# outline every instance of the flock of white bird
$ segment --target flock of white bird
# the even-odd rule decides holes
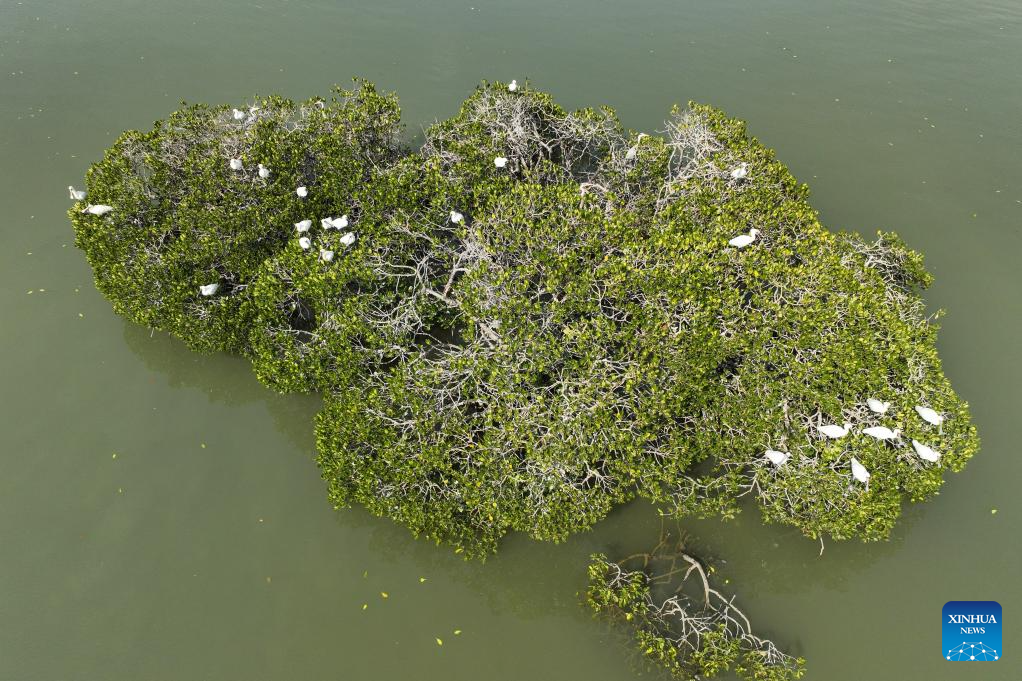
[[[112,206],[101,204],[92,205],[87,203],[82,212],[94,215],[101,216],[109,213],[114,210]],[[81,201],[86,198],[86,191],[77,189],[73,186],[68,186],[70,200]]]
[[[304,250],[309,250],[313,244],[309,234],[314,220],[305,219],[293,224],[299,237],[298,244]],[[349,218],[346,214],[339,217],[329,217],[320,219],[321,228],[325,231],[330,229],[343,230],[349,226]],[[87,204],[83,212],[99,216],[104,215],[114,210],[112,206],[101,204]],[[198,286],[201,296],[207,297],[215,295],[221,286],[218,282]],[[346,247],[353,245],[356,239],[355,231],[347,231],[339,239],[340,244]],[[86,197],[86,192],[69,185],[69,198],[75,201],[83,201]],[[232,158],[227,162],[232,171],[244,171],[244,164],[240,158]],[[450,221],[454,224],[464,223],[464,214],[455,210],[450,210]],[[320,249],[320,259],[325,262],[330,262],[334,259],[335,251],[327,249]],[[267,179],[271,173],[269,168],[259,162],[256,169],[260,178]],[[308,188],[300,185],[295,191],[299,198],[308,198]],[[233,109],[234,120],[240,120],[247,115],[244,111]],[[499,157],[495,161],[496,167],[503,167],[507,162],[506,158]],[[518,86],[513,80],[509,88],[513,92]],[[249,110],[254,113],[255,109]]]
[[[881,441],[890,442],[898,441],[901,434],[900,428],[892,430],[885,426],[872,426],[863,429],[859,432]],[[818,427],[818,431],[828,439],[840,439],[852,432],[852,424],[847,422],[842,425],[830,424]],[[308,235],[313,224],[312,219],[306,219],[294,224],[301,248],[307,251],[313,243]],[[913,438],[912,445],[919,458],[929,462],[939,461],[940,453]],[[944,416],[929,407],[916,405],[915,410],[922,419],[932,425],[941,426]],[[730,246],[740,249],[752,244],[761,232],[755,227],[747,233],[735,237],[728,241]],[[854,479],[867,485],[871,475],[867,468],[854,457],[851,457],[851,471]],[[329,217],[320,219],[322,229],[346,229],[349,224],[348,216],[343,214],[340,218]],[[780,467],[790,459],[790,453],[767,448],[764,455],[773,465]],[[101,216],[113,211],[113,207],[102,204],[87,204],[83,212]],[[749,163],[742,163],[730,171],[730,177],[735,180],[744,180],[749,176]],[[885,414],[891,403],[869,398],[866,405],[874,413]],[[199,286],[201,295],[212,296],[219,290],[219,282]],[[69,198],[80,202],[86,198],[86,192],[69,186]],[[339,241],[345,247],[351,246],[356,240],[356,234],[350,231],[343,234]],[[626,152],[625,160],[632,160],[636,157],[638,144],[646,134],[639,134],[635,145]],[[229,167],[235,171],[245,170],[241,158],[230,158]],[[449,220],[454,224],[464,223],[464,215],[452,209]],[[333,260],[334,250],[320,249],[320,258],[327,263]],[[249,113],[233,108],[233,118],[238,121],[255,112],[255,107]],[[270,169],[260,163],[257,167],[259,177],[265,179],[271,175]],[[508,159],[499,155],[494,160],[495,167],[501,169],[507,166]],[[304,198],[308,196],[308,187],[300,186],[295,189],[297,197]],[[517,80],[512,80],[508,87],[508,91],[515,92],[518,87]]]
[[[897,428],[893,430],[885,426],[872,426],[860,430],[863,434],[884,442],[898,442],[902,431]],[[819,432],[828,439],[839,439],[848,435],[852,429],[852,424],[847,422],[842,425],[830,424],[819,427]],[[940,453],[929,446],[912,438],[911,443],[916,454],[923,460],[931,463],[939,460]],[[746,234],[742,234],[729,240],[729,245],[737,249],[742,249],[753,243],[761,232],[758,228],[753,228]],[[914,408],[922,420],[932,425],[941,426],[944,417],[931,408],[918,405]],[[851,469],[854,479],[867,484],[871,476],[867,468],[853,456],[851,462]],[[790,453],[767,449],[764,456],[775,466],[782,466],[790,457]],[[867,407],[874,413],[885,414],[889,408],[891,403],[872,398],[868,398]],[[743,162],[730,171],[730,177],[737,181],[745,180],[749,174],[749,164]],[[627,153],[626,158],[634,158],[636,146]]]
[[[883,442],[897,442],[901,434],[901,429],[892,430],[885,426],[872,426],[860,430],[861,433]],[[845,421],[843,425],[831,424],[819,426],[818,431],[827,439],[840,439],[852,433],[852,424]],[[911,442],[915,453],[926,462],[938,462],[940,456],[939,452],[913,438]],[[921,419],[931,425],[940,426],[945,417],[930,407],[916,405],[915,410]],[[867,484],[871,477],[869,470],[853,456],[851,462],[852,477],[859,482]],[[782,466],[790,457],[789,453],[771,449],[767,449],[764,456],[775,466]],[[877,414],[884,414],[889,410],[890,403],[871,398],[867,400],[868,409]]]

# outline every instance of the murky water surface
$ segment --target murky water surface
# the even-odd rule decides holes
[[[619,642],[577,605],[588,553],[632,551],[656,535],[654,510],[639,503],[617,512],[591,533],[555,547],[513,536],[486,565],[470,564],[358,509],[334,513],[312,460],[315,398],[282,397],[263,390],[238,358],[196,356],[174,341],[122,322],[95,290],[84,257],[72,247],[65,190],[124,128],[147,127],[182,100],[240,103],[256,92],[308,97],[359,74],[400,93],[410,134],[433,118],[450,116],[479,79],[529,79],[568,106],[612,104],[629,128],[657,130],[674,102],[707,101],[741,117],[814,190],[814,203],[832,229],[894,229],[925,255],[937,282],[927,297],[932,307],[947,308],[940,344],[948,375],[972,405],[983,443],[981,454],[930,504],[909,510],[891,541],[877,545],[831,544],[820,558],[817,545],[748,513],[733,523],[687,523],[703,551],[728,560],[722,568],[761,631],[809,659],[811,680],[1018,679],[1022,593],[1019,579],[1022,459],[1019,449],[1022,309],[1022,6],[1015,0],[711,1],[507,0],[241,1],[0,0],[0,414],[0,679],[59,681],[363,679],[620,681],[637,677]],[[983,665],[950,664],[939,658],[939,616],[945,600],[1000,600],[1006,617],[1004,659]]]

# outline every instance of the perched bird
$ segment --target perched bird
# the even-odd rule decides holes
[[[309,231],[312,225],[312,220],[306,219],[294,224],[295,228],[298,233],[305,233]]]
[[[267,179],[270,175],[270,171],[267,167],[260,163],[258,166],[258,174],[260,178]]]
[[[886,413],[890,406],[891,402],[884,402],[870,397],[867,401],[867,405],[872,412],[880,414]]]
[[[464,219],[463,214],[457,211],[452,210],[450,213],[450,221],[455,224],[459,224],[463,223]]]
[[[518,85],[516,79],[515,80],[514,78],[508,86],[508,90],[512,92],[514,92],[518,89]]]
[[[331,224],[334,228],[339,230],[347,227],[349,223],[348,215],[343,215],[339,218],[331,218]]]
[[[875,426],[863,429],[862,432],[876,439],[884,441],[897,439],[899,436],[901,431],[898,429],[892,430],[886,427],[880,426]]]
[[[321,222],[321,227],[325,230],[332,228],[333,224],[333,217],[328,217],[326,218],[322,218],[320,222]]]
[[[246,114],[245,112],[235,108],[232,111],[233,118],[236,120],[240,120],[245,118]]]
[[[497,168],[504,168],[508,162],[507,158],[498,156],[494,159],[494,163]]]
[[[78,190],[73,186],[68,186],[69,194],[69,198],[73,200],[79,201],[85,199],[86,195],[86,191],[82,190]]]
[[[731,171],[730,175],[732,179],[739,180],[747,178],[749,168],[748,163],[743,162]]]
[[[202,296],[212,296],[218,291],[219,287],[219,283],[213,283],[205,285],[200,285],[200,292]]]
[[[851,460],[851,468],[853,477],[858,481],[867,484],[871,476],[869,472],[856,458],[852,457]]]
[[[311,245],[311,240],[307,237],[301,237],[299,240],[299,244],[303,250],[308,250]]]
[[[912,444],[915,451],[919,457],[929,462],[937,462],[941,454],[928,446],[921,443],[913,439]]]
[[[345,246],[349,246],[353,244],[356,238],[354,232],[348,232],[343,235],[340,239],[340,243]]]
[[[89,204],[83,212],[85,212],[94,215],[101,216],[106,214],[114,210],[112,206],[101,204],[93,205]]]
[[[766,458],[775,466],[779,466],[783,464],[790,458],[790,454],[788,453],[770,449],[766,449],[765,454]]]
[[[932,425],[941,425],[945,417],[931,408],[916,405],[915,409],[921,418]]]
[[[636,144],[627,150],[625,157],[625,160],[630,161],[636,159],[638,147],[641,142],[642,138],[648,136],[644,133],[639,133],[636,140]]]
[[[731,239],[728,243],[732,246],[739,249],[746,247],[754,241],[760,232],[757,228],[752,228],[748,234],[744,234]]]
[[[232,170],[239,171],[243,169],[243,164],[241,159],[236,158],[232,158],[229,162],[230,167]]]
[[[307,197],[308,191],[305,186],[299,186],[296,190],[297,196],[303,198]]]
[[[843,426],[844,427],[832,424],[819,427],[819,431],[828,438],[833,439],[839,439],[846,436],[849,432],[851,428],[851,424],[846,422]]]
[[[321,259],[326,262],[332,261],[335,253],[331,250],[327,250],[321,249],[320,254]]]

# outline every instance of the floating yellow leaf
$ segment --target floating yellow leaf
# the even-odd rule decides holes
[[[365,602],[362,607],[362,610],[366,610],[368,606],[367,602],[366,604]]]
[[[420,583],[423,583],[428,580],[424,577],[420,577],[419,580]]]
[[[385,599],[389,598],[389,594],[387,592],[383,592],[381,591],[380,593],[381,597]]]
[[[456,636],[461,634],[463,630],[457,629],[453,632]]]
[[[439,647],[443,645],[443,643],[442,639],[438,638],[435,639]]]

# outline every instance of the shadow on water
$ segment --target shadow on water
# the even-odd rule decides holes
[[[544,617],[553,613],[587,615],[580,607],[580,595],[586,587],[586,567],[591,553],[605,553],[612,561],[652,548],[659,536],[663,522],[654,506],[644,501],[634,501],[616,509],[590,532],[578,534],[559,544],[537,541],[517,532],[503,539],[499,552],[485,561],[467,560],[448,547],[423,538],[417,539],[404,527],[385,518],[374,517],[362,508],[342,509],[335,514],[338,524],[368,533],[370,549],[383,561],[412,565],[425,573],[442,574],[477,593],[492,611],[528,618]],[[808,588],[842,591],[854,587],[862,572],[879,560],[896,552],[910,526],[923,514],[919,505],[907,504],[891,539],[884,542],[828,541],[821,556],[818,543],[785,526],[763,524],[756,508],[750,504],[733,521],[686,519],[680,525],[691,553],[714,567],[724,590],[739,589],[744,602],[775,595],[796,594]],[[313,416],[322,404],[319,395],[280,395],[264,387],[255,378],[246,359],[224,355],[199,355],[171,336],[124,321],[124,341],[148,369],[163,376],[169,387],[199,390],[212,403],[235,407],[262,403],[273,416],[275,427],[314,465]]]
[[[125,343],[149,370],[164,377],[168,387],[194,389],[204,394],[211,403],[236,407],[262,403],[272,415],[276,429],[287,437],[296,449],[314,456],[313,418],[322,406],[321,396],[314,394],[282,395],[266,388],[257,381],[247,360],[241,357],[222,354],[205,355],[194,352],[183,343],[164,332],[154,331],[122,319]]]
[[[497,553],[484,561],[466,560],[447,546],[436,546],[430,539],[415,539],[407,529],[384,518],[374,517],[361,508],[340,511],[339,522],[369,531],[371,549],[384,561],[411,563],[424,572],[440,572],[476,591],[494,612],[512,612],[521,617],[539,617],[570,608],[578,611],[586,582],[586,567],[592,553],[603,553],[613,560],[651,549],[659,539],[662,523],[673,524],[673,520],[663,520],[653,505],[639,499],[618,508],[589,532],[577,534],[560,544],[536,541],[519,532],[506,536]],[[896,552],[908,530],[923,509],[909,505],[891,538],[885,542],[827,541],[824,553],[820,556],[819,543],[805,537],[791,527],[763,524],[755,508],[747,508],[733,521],[686,519],[680,524],[689,552],[714,567],[719,587],[725,591],[741,590],[741,599],[747,602],[763,596],[794,595],[811,588],[838,591],[854,589],[868,567]]]

